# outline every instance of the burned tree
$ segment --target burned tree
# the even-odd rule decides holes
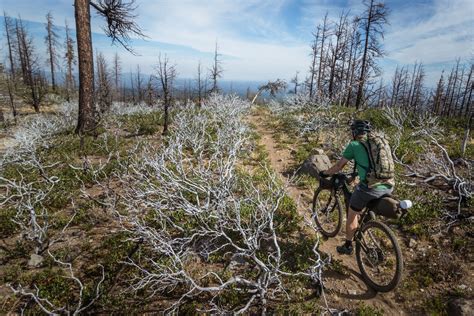
[[[328,12],[326,12],[321,30],[321,38],[319,66],[317,84],[317,90],[318,94],[321,94],[321,81],[324,76],[325,68],[323,65],[324,55],[324,48],[325,42],[328,36],[328,33],[329,29],[327,17],[328,17]]]
[[[197,88],[197,93],[198,101],[197,103],[198,107],[201,107],[202,103],[203,95],[203,89],[202,70],[201,61],[199,61],[197,69],[197,76],[196,80]]]
[[[64,56],[66,67],[66,76],[65,80],[66,92],[66,98],[69,102],[71,97],[71,92],[74,88],[74,84],[73,67],[76,63],[75,48],[75,43],[70,34],[70,30],[68,25],[66,21],[65,26],[66,34],[65,45],[66,51]]]
[[[112,43],[116,41],[129,51],[132,52],[129,45],[131,33],[142,37],[144,36],[137,24],[133,21],[136,16],[133,13],[136,8],[134,1],[124,2],[121,0],[101,0],[97,1],[85,0],[74,0],[75,11],[76,29],[78,49],[79,71],[79,112],[76,133],[83,134],[96,128],[95,113],[96,111],[93,98],[94,94],[94,78],[93,55],[90,20],[90,5],[108,22],[104,28],[105,34],[112,39]]]
[[[169,115],[169,109],[171,105],[173,97],[173,87],[174,81],[177,76],[176,66],[170,64],[168,57],[165,55],[163,59],[160,53],[158,59],[158,63],[155,68],[157,74],[157,78],[161,89],[162,97],[164,108],[164,125],[162,135],[168,135]]]
[[[117,52],[115,53],[113,61],[113,73],[114,79],[115,97],[118,99],[120,99],[120,90],[121,70],[121,62]]]
[[[136,67],[137,74],[136,72],[135,82],[135,86],[137,91],[137,103],[139,104],[143,101],[144,97],[144,93],[143,84],[144,84],[143,79],[141,72],[140,66],[138,64]]]
[[[97,53],[96,59],[97,79],[96,85],[97,91],[97,97],[98,109],[101,115],[102,115],[109,110],[112,103],[112,93],[111,80],[109,70],[105,58],[102,53]]]
[[[145,103],[150,107],[154,105],[155,97],[155,91],[153,85],[153,77],[154,76],[150,75],[147,84],[145,94]]]
[[[14,33],[14,26],[11,19],[4,10],[4,26],[8,49],[8,57],[10,64],[10,73],[14,82],[15,76],[15,66],[13,52],[15,47],[14,38],[12,33]]]
[[[344,37],[346,32],[345,31],[347,27],[347,20],[348,12],[343,11],[340,16],[339,21],[335,27],[334,35],[336,38],[336,42],[331,50],[331,58],[329,61],[329,67],[330,71],[329,80],[329,84],[328,91],[330,100],[333,98],[334,92],[335,81],[337,74],[337,67],[338,61],[342,59],[345,48],[345,44]]]
[[[213,65],[211,69],[210,70],[210,78],[212,82],[212,89],[211,87],[210,93],[216,93],[219,91],[218,84],[218,79],[222,77],[223,70],[222,67],[220,58],[221,54],[218,53],[218,46],[217,41],[215,45],[214,60]]]
[[[355,106],[357,109],[362,105],[364,90],[367,80],[371,70],[375,69],[375,59],[384,55],[380,43],[380,38],[383,38],[383,27],[387,22],[388,10],[383,2],[378,2],[371,0],[369,2],[365,2],[366,10],[363,15],[359,20],[363,29],[364,41],[364,48],[362,57],[360,73],[358,81],[358,88]]]
[[[298,70],[295,74],[295,75],[291,80],[290,82],[294,84],[294,87],[292,92],[296,95],[298,92],[298,87],[302,84],[299,81],[298,74],[299,74]]]
[[[314,82],[316,73],[316,68],[318,52],[318,44],[320,31],[320,27],[318,25],[316,33],[312,33],[314,40],[311,46],[311,55],[310,53],[311,60],[311,64],[309,70],[310,75],[309,86],[309,96],[311,100],[313,97]]]
[[[18,47],[18,53],[21,65],[23,82],[29,92],[29,98],[28,102],[32,103],[35,112],[39,112],[41,97],[45,95],[41,85],[44,83],[38,70],[37,57],[35,53],[35,48],[33,44],[33,38],[28,33],[20,17],[16,22],[16,32]]]
[[[286,89],[287,85],[286,82],[280,79],[278,79],[274,81],[270,81],[266,84],[259,87],[257,92],[251,102],[253,104],[254,104],[259,95],[264,91],[268,91],[272,97],[273,96],[274,96],[279,92]]]
[[[57,48],[59,45],[59,37],[55,30],[55,27],[53,21],[53,17],[51,13],[52,12],[48,12],[46,16],[46,28],[47,34],[45,37],[45,42],[47,49],[48,58],[48,62],[50,67],[51,76],[51,80],[53,91],[57,90],[56,89],[55,74],[55,67],[58,63],[57,52]]]

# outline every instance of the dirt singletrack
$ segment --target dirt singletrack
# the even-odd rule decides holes
[[[406,315],[397,301],[395,293],[378,293],[374,291],[365,284],[359,272],[355,256],[340,255],[336,251],[336,246],[344,242],[344,223],[340,233],[336,237],[324,240],[319,247],[320,251],[331,256],[333,263],[338,266],[337,271],[330,269],[323,274],[325,291],[328,301],[329,307],[333,308],[354,310],[362,305],[369,306],[379,309],[382,309],[385,315]],[[260,112],[255,111],[249,116],[248,120],[255,128],[260,137],[260,144],[264,146],[267,152],[271,166],[275,172],[279,175],[286,185],[288,195],[296,201],[299,215],[309,217],[311,206],[313,192],[300,188],[294,183],[292,183],[290,178],[291,172],[290,168],[294,163],[290,149],[281,148],[275,140],[273,131],[268,127],[266,119]]]

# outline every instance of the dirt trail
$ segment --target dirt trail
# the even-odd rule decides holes
[[[383,309],[385,315],[406,315],[401,309],[394,293],[377,293],[366,286],[360,275],[355,256],[350,256],[340,255],[335,251],[336,246],[343,243],[345,235],[341,232],[336,238],[331,238],[322,242],[320,247],[320,251],[331,255],[333,262],[337,260],[337,265],[341,267],[342,273],[327,271],[324,275],[324,280],[329,306],[333,308],[347,309],[356,309],[363,302],[364,305],[375,307],[379,309]],[[256,130],[261,137],[260,144],[264,145],[269,155],[269,159],[272,167],[279,175],[286,184],[288,193],[297,203],[298,207],[298,211],[301,215],[308,214],[311,206],[312,196],[313,192],[301,189],[289,181],[288,173],[293,161],[290,150],[279,147],[273,136],[273,132],[267,127],[265,119],[261,114],[253,113],[249,118],[249,122],[256,126]]]

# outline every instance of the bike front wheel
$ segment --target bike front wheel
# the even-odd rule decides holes
[[[399,245],[395,236],[391,229],[386,225],[380,222],[374,221],[370,221],[363,225],[360,231],[356,237],[356,255],[358,266],[365,281],[370,287],[379,292],[388,292],[396,288],[401,279],[403,268],[403,263],[401,251]]]
[[[340,230],[342,223],[342,208],[339,199],[333,190],[324,189],[320,187],[314,192],[312,207],[313,217],[317,226],[320,230],[323,235],[327,237],[333,237],[337,235]]]

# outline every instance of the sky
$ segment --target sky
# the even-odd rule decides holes
[[[152,73],[158,59],[158,54],[165,54],[176,65],[180,78],[194,78],[199,61],[206,70],[211,67],[216,42],[221,55],[224,80],[260,81],[273,80],[277,78],[290,79],[298,70],[301,78],[307,74],[310,61],[310,43],[316,26],[327,12],[330,20],[335,21],[342,10],[350,10],[351,15],[357,15],[363,11],[362,0],[161,0],[137,0],[136,21],[147,36],[146,40],[134,39],[131,45],[138,55],[132,55],[106,38],[101,28],[104,24],[101,18],[93,13],[92,26],[94,47],[111,60],[116,51],[120,55],[124,72],[133,71],[138,63],[143,73]],[[383,44],[386,55],[380,62],[385,80],[390,80],[395,67],[423,61],[426,71],[426,83],[433,86],[442,70],[449,69],[458,57],[465,61],[472,61],[474,56],[474,0],[386,0],[386,4],[390,10],[389,23],[386,28]],[[51,11],[58,26],[64,25],[65,19],[74,29],[74,15],[73,0],[0,0],[0,8],[12,16],[20,15],[25,20],[38,45],[38,52],[46,51],[43,41],[45,15]],[[5,55],[5,41],[1,41],[0,54]]]

